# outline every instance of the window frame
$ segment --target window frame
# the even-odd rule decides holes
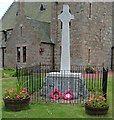
[[[16,47],[17,51],[17,58],[16,58],[18,63],[22,62],[21,61],[21,47]]]
[[[22,46],[23,52],[23,63],[26,63],[27,59],[27,53],[26,55],[27,51],[27,47],[26,46]]]

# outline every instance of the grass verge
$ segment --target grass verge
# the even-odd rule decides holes
[[[91,116],[85,113],[85,109],[84,105],[80,104],[70,105],[72,104],[41,104],[35,103],[37,104],[31,104],[29,105],[29,109],[20,111],[18,112],[13,112],[9,111],[4,108],[4,104],[3,103],[2,110],[2,114],[3,118],[112,118],[112,77],[109,77],[108,82],[108,96],[107,94],[108,102],[110,107],[108,113],[108,114],[100,116]],[[15,86],[16,85],[16,81],[14,80],[4,80],[2,83],[3,88],[2,89],[6,88],[6,87],[10,89],[11,88]]]

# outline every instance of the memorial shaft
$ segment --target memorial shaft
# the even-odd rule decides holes
[[[74,16],[69,13],[69,6],[67,5],[63,5],[63,12],[58,16],[58,20],[59,18],[63,24],[62,25],[62,33],[61,48],[61,64],[60,71],[63,72],[61,71],[66,72],[64,71],[69,72],[70,72],[70,36],[69,27],[69,23],[71,19],[74,19]]]

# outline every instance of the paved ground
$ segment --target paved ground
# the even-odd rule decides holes
[[[112,71],[108,73],[108,76],[114,76],[114,70],[112,73]]]
[[[85,79],[88,78],[102,78],[103,77],[103,73],[97,73],[93,74],[83,74],[83,76]],[[114,75],[114,72],[110,71],[109,73],[108,71],[108,77]]]

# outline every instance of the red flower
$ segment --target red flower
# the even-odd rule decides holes
[[[85,102],[89,105],[91,103],[89,102]]]
[[[11,90],[10,89],[9,94],[12,94],[14,92]]]
[[[103,97],[104,96],[100,96],[98,97],[102,99]]]
[[[94,99],[94,95],[88,100],[91,101]]]
[[[28,89],[24,88],[22,89],[25,91]]]
[[[24,94],[26,95],[26,97],[30,95],[28,93]]]
[[[102,97],[103,101],[107,100],[103,97],[103,99]]]
[[[23,93],[26,91],[22,90],[22,94]]]
[[[98,97],[104,101],[107,100],[102,96],[100,96]]]
[[[12,91],[15,91],[16,89],[17,88],[12,88]]]
[[[21,91],[20,94],[23,94]]]
[[[3,89],[6,91],[8,91],[8,88]]]
[[[104,107],[109,105],[106,103],[106,99],[102,96],[101,95],[99,96],[94,96],[90,97],[89,101],[86,102],[86,105],[93,107],[98,107],[96,108],[100,107]]]
[[[100,99],[96,99],[97,103],[99,100]]]
[[[18,101],[19,100],[20,100],[21,97],[19,95],[16,97]]]

